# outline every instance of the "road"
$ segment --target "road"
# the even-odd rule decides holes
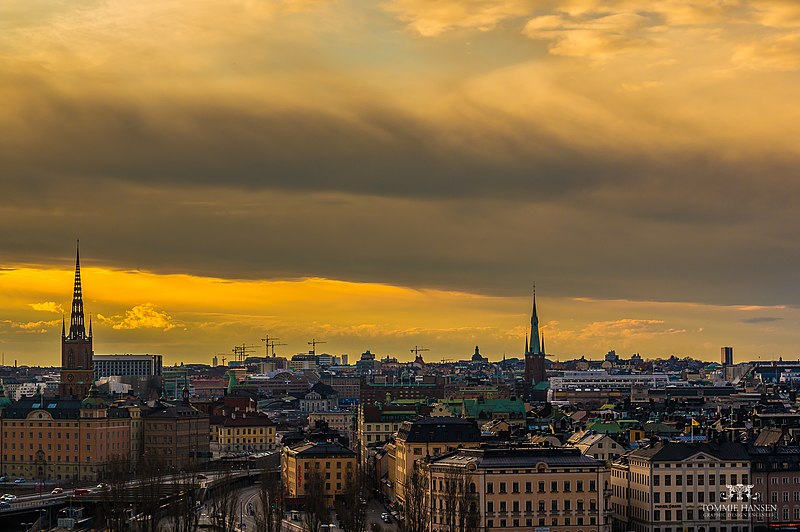
[[[382,531],[387,532],[397,532],[398,529],[396,519],[392,518],[392,522],[388,524],[383,522],[380,517],[382,513],[388,512],[384,506],[378,501],[374,499],[371,499],[367,508],[367,531],[371,530],[371,523],[377,523]]]

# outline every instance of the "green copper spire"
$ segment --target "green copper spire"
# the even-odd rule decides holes
[[[540,347],[539,326],[536,305],[536,294],[535,285],[534,283],[533,294],[533,300],[531,322],[531,331],[529,352],[532,354],[539,354],[542,352]]]

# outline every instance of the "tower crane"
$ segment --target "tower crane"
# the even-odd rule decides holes
[[[271,351],[271,355],[274,359],[275,355],[275,347],[278,346],[285,346],[289,344],[285,343],[279,343],[275,341],[270,341],[269,343],[269,347]]]
[[[418,356],[420,352],[429,351],[430,349],[415,345],[415,347],[409,351],[411,352]]]
[[[272,355],[274,358],[274,345],[287,345],[285,344],[280,344],[274,343],[281,339],[274,337],[272,337],[268,334],[264,337],[266,338],[261,338],[261,340],[265,345],[265,356],[270,357],[270,348],[272,345]]]
[[[252,353],[254,349],[257,349],[261,346],[252,345],[248,345],[244,343],[241,345],[236,345],[232,350],[235,360],[240,363],[244,362],[248,355]]]
[[[313,347],[311,349],[308,354],[315,355],[316,353],[316,345],[321,344],[328,343],[325,341],[320,341],[313,338],[310,342],[306,342]]]

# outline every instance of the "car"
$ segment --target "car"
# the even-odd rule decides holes
[[[8,502],[13,501],[17,499],[17,496],[12,494],[4,494],[1,499]]]
[[[197,480],[207,480],[207,476],[203,474],[197,474],[196,477]]]
[[[11,504],[9,502],[5,501],[0,501],[0,509],[6,508],[10,508],[11,506]]]
[[[90,490],[85,488],[77,488],[73,490],[73,495],[78,496],[85,495],[90,493]]]
[[[110,486],[108,484],[104,483],[101,483],[96,486],[97,489],[102,491],[106,491],[110,490]]]
[[[389,513],[382,513],[380,517],[382,518],[380,519],[386,523],[391,523],[391,517]]]
[[[14,480],[15,485],[16,484],[21,484],[26,482],[25,478],[18,478]]]
[[[6,482],[8,481],[8,477],[4,475],[2,476],[0,476],[0,482]]]
[[[60,487],[55,487],[51,492],[51,494],[62,494],[64,491],[64,489]]]

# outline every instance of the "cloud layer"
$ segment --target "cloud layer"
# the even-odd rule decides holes
[[[40,0],[0,7],[0,128],[15,134],[0,136],[0,183],[8,200],[0,209],[0,223],[15,230],[0,233],[3,267],[69,265],[73,239],[80,237],[94,266],[235,280],[322,278],[514,297],[524,296],[535,279],[555,298],[585,297],[718,305],[797,306],[800,298],[796,275],[800,190],[800,107],[794,103],[800,78],[800,10],[793,1],[729,0],[704,4],[667,0],[643,8],[641,2],[581,0],[388,0],[375,4],[352,0],[214,1],[159,0],[68,3]],[[146,293],[107,314],[120,329],[141,330],[145,323],[172,335],[185,319],[142,304],[154,298]],[[641,329],[652,317],[626,314],[605,318],[597,315],[573,330],[576,338],[593,322],[609,337]],[[395,326],[364,316],[347,325],[354,335],[401,335],[422,325]],[[645,332],[696,330],[702,325],[665,323],[646,325]],[[25,301],[8,292],[8,305],[49,305],[42,293]],[[790,320],[775,320],[769,326],[790,328]]]

